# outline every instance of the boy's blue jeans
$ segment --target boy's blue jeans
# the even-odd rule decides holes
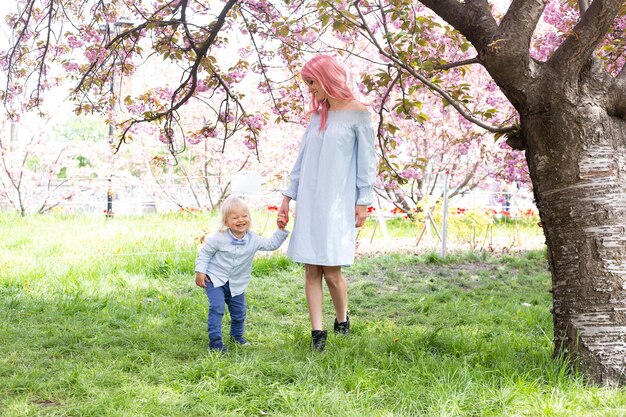
[[[210,343],[222,339],[222,320],[225,310],[225,305],[228,305],[229,314],[231,319],[230,336],[236,338],[242,337],[244,332],[244,325],[246,317],[246,305],[245,294],[241,294],[234,297],[231,294],[228,281],[224,286],[215,288],[212,282],[207,281],[205,290],[207,295],[209,304],[208,323],[208,334]]]

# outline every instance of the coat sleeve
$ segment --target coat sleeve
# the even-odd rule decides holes
[[[297,158],[295,163],[290,174],[290,183],[288,187],[282,194],[285,196],[289,197],[293,200],[296,200],[299,183],[301,167],[302,163],[304,152],[305,154],[307,134],[311,126],[310,123],[305,132],[301,141],[299,150]]]
[[[376,157],[374,145],[374,133],[370,120],[360,122],[355,126],[355,130],[357,141],[357,175],[356,179],[357,193],[357,198],[356,205],[372,205],[374,198],[374,184],[376,176]]]
[[[258,237],[259,241],[258,246],[258,250],[270,251],[278,249],[284,242],[289,234],[290,231],[277,229],[271,238],[266,238]]]
[[[217,251],[217,235],[213,235],[207,237],[203,246],[200,250],[196,258],[195,265],[195,272],[207,273],[209,263],[214,256]]]

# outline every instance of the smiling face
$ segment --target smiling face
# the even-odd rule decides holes
[[[321,102],[322,101],[328,97],[326,93],[319,82],[315,80],[311,79],[306,79],[304,80],[308,87],[309,93],[310,93],[315,96],[316,99]]]
[[[224,223],[226,227],[230,229],[233,234],[238,238],[243,238],[243,237],[250,226],[250,217],[249,213],[245,208],[241,207],[233,207],[227,215]]]

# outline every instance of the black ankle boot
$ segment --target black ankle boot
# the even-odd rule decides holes
[[[349,316],[346,316],[346,321],[341,323],[338,323],[337,318],[335,318],[334,327],[334,332],[339,334],[339,333],[347,336],[349,333],[350,329],[350,325]]]
[[[327,331],[318,330],[314,330],[311,332],[312,336],[312,348],[317,351],[319,352],[324,351],[327,338]]]

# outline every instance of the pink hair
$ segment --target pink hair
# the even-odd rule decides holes
[[[355,100],[353,93],[347,85],[347,74],[343,67],[332,57],[328,55],[316,55],[304,65],[301,71],[301,76],[305,79],[310,79],[318,82],[329,97],[340,100]],[[328,100],[319,101],[313,94],[310,105],[310,113],[320,114],[320,131],[325,129],[328,113],[329,105]]]

